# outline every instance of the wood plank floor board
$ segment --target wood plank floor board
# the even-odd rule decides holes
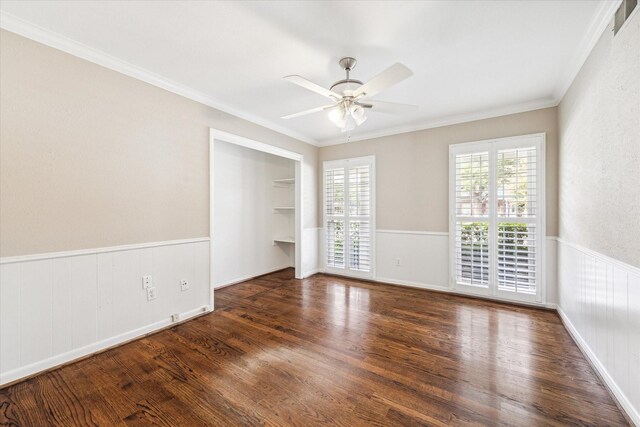
[[[428,291],[323,275],[296,281],[291,268],[215,291],[216,312],[0,390],[0,425],[27,426],[70,425],[149,425],[172,426],[229,425],[305,426],[468,425],[627,425],[626,420],[554,312]]]

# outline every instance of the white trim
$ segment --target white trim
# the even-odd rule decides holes
[[[186,244],[210,241],[209,237],[202,237],[196,238],[144,243],[123,245],[118,246],[94,248],[70,251],[56,252],[0,258],[0,264],[6,264],[59,258],[85,255],[89,255],[112,252],[123,251],[173,245]]]
[[[572,242],[558,236],[557,240],[558,242],[574,248],[582,252],[587,255],[600,259],[604,262],[616,265],[621,268],[630,271],[632,274],[640,276],[640,267],[634,266],[601,253],[596,251]]]
[[[565,327],[576,344],[587,358],[594,369],[598,372],[605,382],[610,391],[614,394],[615,398],[635,425],[640,426],[640,415],[622,391],[592,350],[587,343],[582,337],[569,318],[559,305],[557,311]]]
[[[394,234],[400,234],[423,235],[443,236],[447,236],[450,234],[447,232],[435,232],[423,231],[401,230],[383,229],[379,229],[378,228],[377,233]]]
[[[383,229],[379,229],[375,232],[379,233],[398,234],[426,235],[441,236],[447,236],[450,234],[447,232],[435,232],[423,231],[403,230]],[[545,239],[558,241],[560,237],[554,236],[546,236],[545,234]]]
[[[211,311],[212,307],[208,306],[203,306],[180,314],[181,322],[173,322],[170,316],[162,320],[113,337],[108,338],[68,352],[64,353],[12,370],[0,375],[0,385],[15,381],[20,379],[76,360],[91,354],[111,348],[169,326],[184,322],[198,315],[207,313]]]
[[[228,280],[223,283],[217,285],[214,289],[214,291],[230,286],[245,282],[265,275],[280,271],[286,269],[290,268],[292,267],[289,264],[283,265],[265,270],[261,272],[255,273],[248,275]]]
[[[454,151],[456,153],[472,152],[479,146],[486,145],[487,143],[491,143],[498,142],[502,144],[508,143],[512,141],[516,141],[520,140],[524,138],[530,138],[532,139],[540,137],[546,138],[546,132],[537,132],[539,133],[524,134],[506,137],[493,138],[475,141],[458,143],[449,145],[450,151]],[[528,145],[531,143],[526,143],[522,145]]]
[[[376,236],[377,232],[376,225],[376,159],[375,155],[369,155],[360,157],[330,160],[323,161],[322,170],[322,192],[323,196],[322,205],[322,232],[319,241],[321,246],[318,252],[320,259],[318,263],[321,267],[322,271],[331,274],[343,275],[346,277],[358,278],[368,280],[373,280],[376,276]],[[327,219],[326,206],[326,168],[343,168],[345,173],[345,192],[347,188],[348,172],[350,166],[358,166],[360,165],[366,165],[370,167],[370,213],[369,217],[370,225],[370,272],[364,272],[352,270],[348,267],[348,248],[345,252],[345,266],[341,269],[326,266],[326,223]],[[345,222],[345,236],[349,236],[348,222],[349,216],[349,198],[345,196],[344,218]]]
[[[633,10],[631,14],[627,17],[623,24],[618,30],[614,36],[615,37],[627,28],[629,23],[634,17],[636,13],[640,10],[640,8],[636,6]],[[622,0],[619,1],[622,2]],[[612,30],[613,32],[613,27]]]
[[[304,155],[278,147],[265,143],[254,140],[238,135],[212,128],[210,128],[210,141],[218,140],[241,146],[247,148],[286,158],[296,161],[302,161]]]
[[[387,277],[377,277],[373,280],[378,283],[384,284],[401,286],[414,288],[418,288],[428,290],[441,292],[446,293],[451,293],[451,290],[448,288],[443,286],[412,281],[400,280]]]
[[[378,277],[372,280],[378,283],[408,287],[440,292],[453,295],[476,298],[480,298],[484,300],[506,303],[512,303],[518,305],[524,305],[537,308],[542,308],[555,309],[556,305],[552,303],[541,303],[503,298],[498,296],[490,295],[472,294],[455,290],[444,286],[437,285],[418,282],[399,280],[386,277]]]
[[[295,175],[294,179],[295,205],[295,276],[298,280],[303,278],[302,266],[304,233],[303,224],[303,202],[304,198],[303,181],[303,171],[304,155],[265,143],[216,129],[210,127],[209,158],[210,190],[210,235],[214,237],[214,145],[215,141],[221,141],[292,160],[295,162]],[[213,265],[213,240],[211,239],[210,262],[211,269]],[[211,284],[211,288],[214,289],[213,271],[210,276]]]
[[[353,142],[401,134],[498,117],[521,113],[558,106],[596,44],[608,26],[622,0],[602,1],[577,50],[571,64],[564,69],[565,73],[558,81],[553,92],[553,97],[549,98],[530,101],[519,104],[463,114],[423,121],[412,125],[406,125],[359,134],[351,135],[349,142]],[[321,140],[316,143],[320,147],[347,143],[345,137]]]
[[[322,272],[319,268],[315,268],[308,271],[304,272],[303,277],[303,279],[314,275]]]
[[[59,50],[145,82],[256,124],[315,146],[321,147],[346,143],[346,138],[342,137],[318,141],[308,136],[256,115],[243,112],[235,108],[220,102],[208,95],[156,74],[86,45],[7,13],[0,11],[0,27]],[[486,119],[521,113],[555,106],[559,104],[595,45],[608,25],[611,18],[619,6],[622,0],[602,1],[591,23],[575,56],[571,66],[565,68],[566,72],[556,87],[553,98],[540,99],[514,105],[429,120],[410,125],[405,125],[350,136],[350,142],[365,140]]]
[[[304,204],[303,189],[304,179],[303,169],[304,159],[301,154],[299,160],[294,160],[294,204],[295,209],[294,216],[294,235],[295,244],[294,251],[295,255],[294,266],[295,270],[294,277],[298,279],[302,279],[304,275],[302,270],[303,262],[303,247],[305,239],[304,234]]]
[[[353,142],[378,138],[430,129],[453,125],[488,119],[526,112],[557,106],[561,99],[544,99],[524,103],[513,106],[505,107],[458,115],[424,121],[411,125],[406,125],[358,134],[352,134],[348,142]],[[342,137],[323,140],[318,142],[318,147],[323,147],[347,143],[346,138]]]
[[[554,98],[560,102],[568,90],[587,59],[591,52],[610,23],[622,0],[616,0],[612,1],[602,1],[581,41],[579,48],[575,50],[575,53],[570,65],[564,68],[564,74],[560,79],[554,91]]]
[[[213,223],[214,201],[214,175],[213,171],[214,159],[214,152],[212,140],[212,131],[210,128],[209,158],[209,208],[210,210],[209,221],[210,219],[209,228],[210,241],[209,246],[209,287],[210,305],[213,311],[215,308],[215,297],[214,292],[215,288],[214,283],[214,272],[213,268],[214,256]]]
[[[280,133],[318,147],[318,142],[314,139],[276,123],[259,116],[243,112],[234,107],[221,102],[204,93],[125,61],[106,53],[5,12],[0,11],[0,27],[6,30],[91,62],[166,90],[192,100]]]
[[[546,133],[535,133],[515,136],[489,139],[449,145],[449,227],[452,231],[449,236],[449,287],[453,290],[464,294],[495,297],[501,299],[511,300],[510,295],[515,295],[514,301],[535,303],[544,305],[546,301],[546,246],[545,241],[546,233],[546,193],[545,189],[546,161]],[[499,150],[525,147],[536,146],[536,171],[537,181],[536,206],[537,212],[534,218],[537,230],[536,241],[536,294],[513,293],[499,289],[496,273],[498,269],[497,260],[497,237],[498,219],[495,206],[496,174],[495,166],[497,161],[496,156]],[[490,258],[488,287],[463,284],[457,282],[455,261],[456,255],[455,229],[457,221],[463,221],[464,217],[457,215],[454,195],[456,191],[456,176],[455,163],[457,155],[474,153],[476,152],[487,153],[489,163],[488,176],[489,198],[494,201],[489,206],[489,214],[485,217],[471,218],[467,220],[474,220],[488,224],[488,235]]]

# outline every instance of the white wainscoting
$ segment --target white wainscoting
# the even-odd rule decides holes
[[[376,266],[375,277],[377,281],[395,284],[400,284],[433,289],[448,290],[448,252],[449,242],[448,233],[390,230],[376,230]],[[401,265],[396,264],[398,259]]]
[[[6,258],[0,259],[0,385],[7,383],[143,335],[171,324],[171,314],[178,313],[183,320],[211,309],[209,270],[209,238],[203,238],[69,252]],[[146,291],[142,287],[142,275],[151,275],[158,294],[155,300],[147,301]],[[184,292],[180,290],[180,279],[188,279],[190,289]]]
[[[640,426],[640,269],[623,263],[575,244],[559,239],[558,249],[559,269],[559,299],[558,310],[568,330],[602,376],[621,404],[636,425]]]
[[[303,277],[308,277],[319,272],[319,245],[321,228],[305,228],[303,231],[303,251],[302,267]]]
[[[449,243],[448,232],[432,232],[393,230],[377,230],[376,237],[376,265],[375,280],[380,282],[404,285],[450,292],[448,269]],[[546,306],[555,308],[557,301],[556,237],[548,237],[546,241],[546,254],[545,276]],[[396,265],[399,258],[401,265]]]

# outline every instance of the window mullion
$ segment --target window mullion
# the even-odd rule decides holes
[[[489,198],[489,258],[489,292],[494,296],[497,292],[497,273],[498,261],[497,216],[497,151],[493,143],[489,151],[489,186],[488,190]]]
[[[345,166],[344,169],[344,224],[345,236],[344,240],[345,256],[345,271],[351,271],[350,264],[351,241],[350,224],[350,188],[349,166]]]

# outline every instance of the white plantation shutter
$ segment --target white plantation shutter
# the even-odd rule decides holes
[[[543,135],[533,135],[479,143],[460,144],[451,146],[451,231],[451,262],[453,286],[470,292],[489,294],[529,301],[540,301],[542,296],[540,285],[543,249],[542,244],[544,204],[544,180]]]
[[[370,165],[364,165],[348,168],[349,185],[349,268],[367,272],[371,271],[371,243],[370,210],[371,206]]]
[[[344,268],[345,262],[345,173],[344,168],[338,168],[325,170],[325,214],[327,219],[326,224],[326,265],[335,268]]]
[[[526,147],[525,148],[498,150],[497,155],[497,218],[498,222],[497,231],[498,269],[497,276],[499,289],[532,294],[536,294],[536,253],[537,237],[536,233],[537,171],[536,147]]]
[[[325,267],[328,272],[332,271],[347,274],[370,277],[373,269],[373,172],[373,157],[328,162],[324,163],[324,186],[325,200],[324,204],[325,224]]]
[[[489,246],[488,242],[489,210],[489,194],[488,190],[489,178],[489,152],[478,152],[455,156],[455,208],[456,212],[455,231],[455,251],[456,278],[457,282],[472,286],[488,287],[489,281]]]

